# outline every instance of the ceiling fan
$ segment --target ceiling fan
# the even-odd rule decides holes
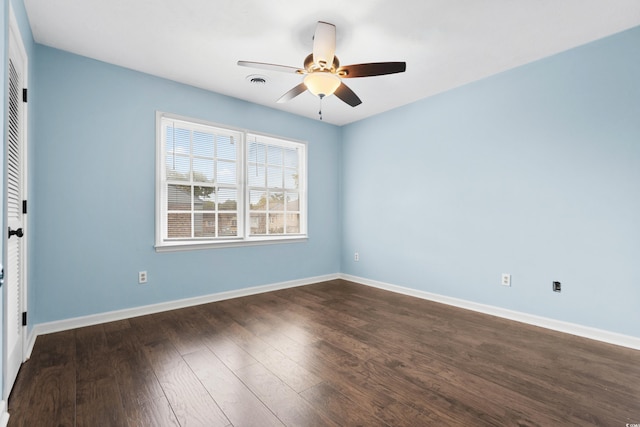
[[[344,102],[353,107],[362,103],[361,99],[341,80],[346,78],[368,77],[405,72],[406,68],[406,62],[387,62],[369,63],[341,66],[335,53],[336,37],[336,28],[334,24],[318,21],[313,38],[313,52],[305,58],[303,68],[249,61],[238,61],[237,65],[270,70],[305,75],[303,82],[293,88],[280,97],[276,102],[281,103],[289,101],[307,90],[321,99],[327,96],[334,94]]]

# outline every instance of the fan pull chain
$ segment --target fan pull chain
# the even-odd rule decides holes
[[[319,120],[321,121],[323,120],[322,113],[322,101],[325,95],[321,94],[319,96]]]

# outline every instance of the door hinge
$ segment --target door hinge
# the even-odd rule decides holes
[[[22,326],[27,326],[27,312],[23,312],[22,315]]]
[[[22,212],[23,214],[27,214],[27,200],[23,200],[22,203]]]
[[[23,98],[23,102],[26,103],[27,103],[27,92],[28,94],[27,88],[23,88],[23,94],[22,92]]]

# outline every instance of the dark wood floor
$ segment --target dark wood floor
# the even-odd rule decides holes
[[[9,401],[10,426],[266,426],[278,425],[305,426],[542,425],[594,425],[623,426],[627,423],[640,423],[640,351],[609,345],[343,281],[332,281],[42,336],[38,338],[31,359],[23,365]]]

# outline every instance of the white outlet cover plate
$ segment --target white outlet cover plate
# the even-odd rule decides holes
[[[504,286],[511,286],[511,275],[506,273],[503,273],[502,276],[501,284]]]

